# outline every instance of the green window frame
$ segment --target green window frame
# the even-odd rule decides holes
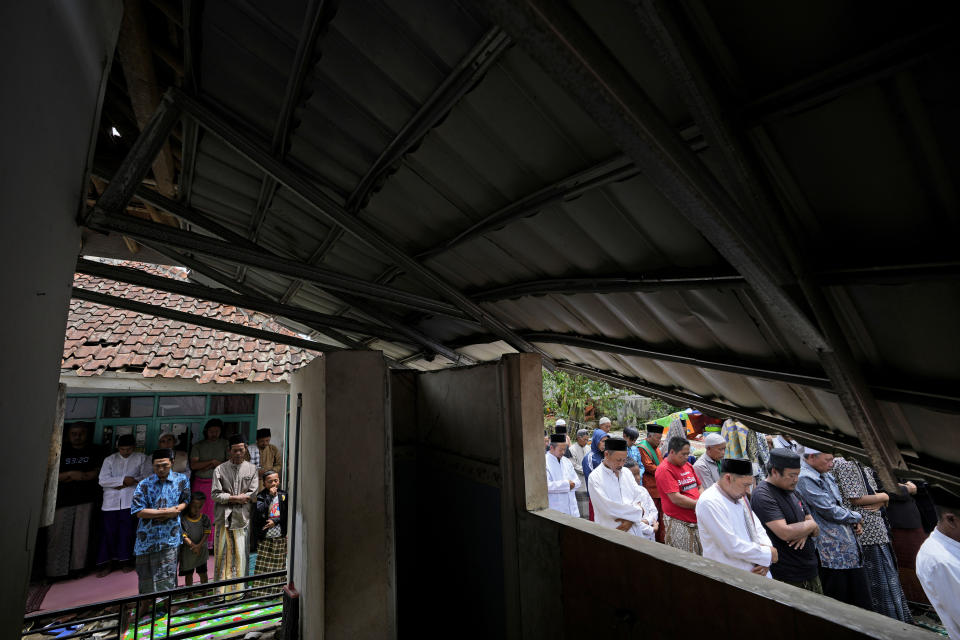
[[[110,393],[68,393],[66,398],[91,397],[98,397],[96,419],[82,418],[65,420],[65,430],[73,423],[94,423],[93,443],[113,449],[118,427],[145,425],[143,446],[136,449],[149,454],[156,448],[159,436],[164,430],[164,425],[171,425],[176,423],[199,424],[200,429],[210,418],[219,418],[225,423],[246,423],[243,434],[250,443],[257,429],[257,418],[259,410],[259,394],[173,392],[151,393],[133,391]],[[114,397],[153,397],[153,411],[152,416],[119,418],[102,418],[105,398]],[[203,414],[168,416],[159,416],[159,408],[160,398],[175,396],[201,396],[205,398]],[[248,395],[254,398],[252,413],[236,414],[210,414],[211,399],[215,397],[235,396],[236,395]],[[199,437],[199,429],[192,429],[189,445]],[[110,442],[103,442],[105,428],[109,429]]]

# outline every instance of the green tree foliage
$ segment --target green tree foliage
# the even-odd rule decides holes
[[[578,375],[572,375],[562,371],[551,372],[544,369],[543,381],[544,414],[562,417],[577,423],[584,423],[584,414],[588,406],[593,405],[596,416],[616,416],[618,409],[623,403],[623,391],[615,388],[606,383]]]
[[[649,410],[650,420],[655,419],[669,415],[683,410],[682,408],[671,405],[658,398],[651,398]]]

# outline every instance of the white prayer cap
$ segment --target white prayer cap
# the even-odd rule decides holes
[[[708,433],[704,439],[704,443],[707,447],[716,445],[726,444],[725,439],[720,434],[714,433]]]
[[[565,426],[567,424],[565,420],[561,418],[556,421],[555,425],[561,426]]]
[[[610,419],[606,417],[602,417],[599,421],[599,424],[610,424],[611,422],[611,420]]]
[[[810,455],[814,455],[822,453],[822,452],[811,447],[804,447],[803,454],[805,456]]]

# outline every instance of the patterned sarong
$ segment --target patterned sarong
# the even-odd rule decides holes
[[[702,548],[696,523],[691,523],[664,515],[663,517],[665,530],[664,539],[665,544],[687,552],[702,555]]]
[[[894,619],[913,624],[913,619],[899,580],[897,571],[889,545],[885,544],[865,544],[863,548],[864,568],[869,585],[871,603],[874,611]]]
[[[247,529],[229,529],[222,526],[219,530],[216,541],[215,560],[215,581],[244,577],[246,574],[247,565],[246,561],[247,553]],[[243,582],[217,588],[217,594],[236,591],[243,589]]]
[[[62,577],[68,575],[69,571],[76,571],[85,568],[93,509],[93,504],[83,504],[56,508],[54,523],[48,530],[48,538],[46,567],[47,577]]]
[[[285,537],[267,538],[258,543],[256,564],[254,574],[260,574],[269,573],[286,569],[287,539]],[[263,587],[278,582],[277,578],[259,580],[252,583],[252,587]],[[280,587],[271,587],[271,588],[252,592],[252,596],[256,597],[278,592]]]
[[[139,594],[155,593],[177,588],[177,564],[179,547],[171,547],[171,548],[145,554],[137,555],[135,564],[138,577]]]

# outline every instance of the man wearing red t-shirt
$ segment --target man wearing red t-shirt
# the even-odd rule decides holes
[[[665,532],[664,543],[685,551],[702,555],[702,549],[698,533],[695,509],[700,490],[698,478],[692,466],[687,460],[690,450],[689,441],[680,437],[674,437],[669,440],[667,457],[657,468],[655,473],[657,488],[661,497]]]

